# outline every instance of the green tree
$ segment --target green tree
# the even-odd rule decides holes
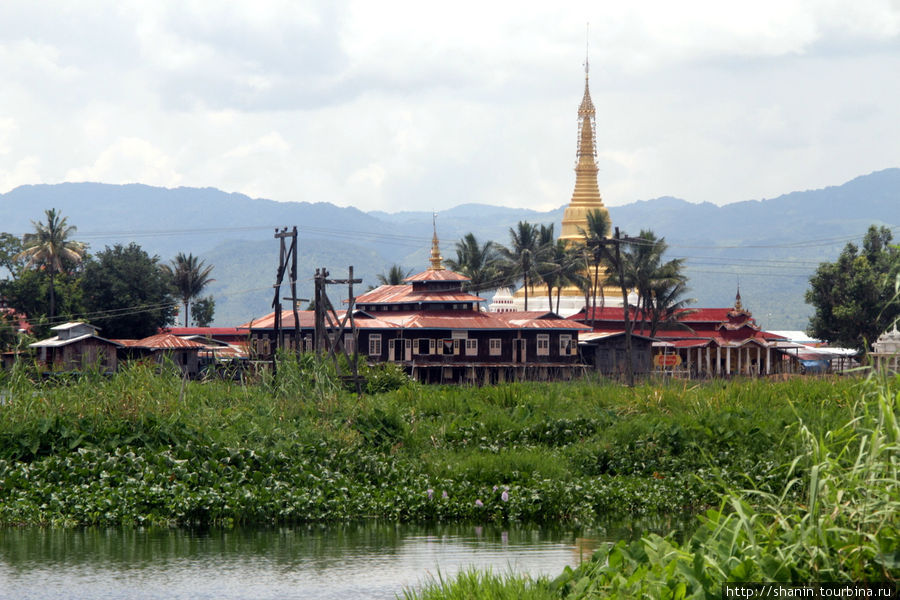
[[[603,283],[600,277],[600,270],[610,264],[613,260],[609,242],[611,231],[611,223],[607,214],[599,210],[594,210],[587,212],[587,229],[578,228],[583,239],[582,246],[586,264],[592,270],[592,274],[586,281],[588,295],[592,309],[596,311],[598,294],[601,299],[601,307],[605,302]]]
[[[894,291],[900,269],[900,247],[891,244],[892,236],[889,228],[872,225],[866,233],[861,251],[856,244],[848,243],[834,263],[821,263],[810,280],[810,286],[805,295],[806,302],[815,308],[807,331],[811,336],[844,346],[865,350],[900,316],[900,303]]]
[[[150,257],[138,244],[132,243],[127,246],[117,245],[106,248],[85,264],[82,285],[86,315],[91,322],[101,328],[105,337],[138,339],[152,335],[172,321],[175,313],[175,301],[169,276],[159,263],[159,256]]]
[[[474,234],[470,232],[456,242],[456,259],[446,259],[447,266],[454,271],[462,274],[470,278],[466,285],[466,289],[473,291],[480,291],[497,286],[500,275],[498,246],[490,240],[482,244],[477,239]]]
[[[635,289],[638,297],[636,315],[640,322],[641,332],[648,322],[651,337],[655,335],[661,324],[671,325],[677,322],[678,317],[686,315],[683,308],[693,300],[685,298],[687,278],[683,273],[684,259],[672,259],[663,263],[663,257],[669,248],[664,238],[658,238],[651,230],[642,230],[637,238],[632,238],[624,248],[623,259],[627,286]]]
[[[15,235],[5,232],[0,232],[0,269],[6,269],[9,278],[15,279],[23,266],[24,261],[16,257],[21,255],[23,247],[20,239]]]
[[[184,308],[184,327],[189,326],[189,304],[192,299],[200,295],[207,285],[214,280],[209,276],[213,268],[212,264],[208,266],[203,261],[191,254],[178,253],[169,265],[163,266],[171,281],[172,285],[181,301]]]
[[[201,327],[208,327],[212,322],[214,318],[215,305],[215,301],[211,295],[203,298],[198,299],[191,303],[191,309],[196,326]]]
[[[397,264],[392,264],[388,271],[377,275],[377,279],[380,285],[402,285],[407,278],[412,274],[412,270],[406,270],[401,266]]]
[[[500,265],[504,275],[504,279],[511,284],[520,279],[523,281],[524,293],[524,309],[528,311],[528,299],[529,287],[534,286],[534,281],[540,279],[539,269],[544,260],[544,254],[547,248],[541,244],[541,232],[539,227],[524,221],[520,221],[515,228],[510,228],[510,246],[498,248],[502,261]]]
[[[61,216],[56,209],[49,209],[45,211],[46,223],[32,222],[36,232],[27,234],[23,238],[23,250],[16,256],[16,260],[25,260],[25,268],[41,268],[49,275],[49,319],[53,319],[56,313],[54,280],[56,275],[72,264],[80,263],[85,253],[85,244],[68,239],[78,228],[67,224],[67,218]]]

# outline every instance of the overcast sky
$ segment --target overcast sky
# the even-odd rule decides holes
[[[600,191],[610,206],[667,195],[721,204],[840,184],[856,176],[900,164],[900,0],[575,2],[552,8],[551,2],[339,2],[183,0],[173,1],[4,1],[0,2],[0,193],[23,184],[77,181],[208,187],[282,201],[325,201],[370,210],[445,209],[468,201],[548,210],[568,203],[573,188],[578,106],[584,86],[585,24],[589,21],[590,83],[597,116]]]

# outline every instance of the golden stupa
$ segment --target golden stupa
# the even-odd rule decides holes
[[[595,109],[589,92],[589,64],[586,57],[585,66],[585,84],[583,97],[578,110],[578,141],[575,170],[576,178],[574,190],[569,204],[564,213],[560,238],[567,241],[569,245],[582,243],[584,239],[583,232],[588,229],[587,215],[592,211],[601,211],[609,218],[609,213],[603,202],[599,189],[597,178],[598,174],[596,140]],[[566,286],[560,292],[559,313],[566,317],[581,310],[585,304],[585,293],[576,286]],[[549,306],[545,288],[541,293],[542,286],[529,286],[528,295],[528,310],[556,310],[556,294],[554,290],[553,306]],[[622,306],[621,289],[603,285],[602,303],[607,306]],[[525,287],[516,290],[514,300],[517,310],[524,310]],[[603,269],[598,277],[605,281],[608,275]],[[597,303],[599,308],[602,298],[598,294]]]

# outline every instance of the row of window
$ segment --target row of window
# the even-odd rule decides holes
[[[400,342],[404,353],[408,351],[413,355],[453,355],[478,356],[478,339],[468,338],[435,339],[431,338],[414,338],[416,339],[392,340],[390,350],[400,351]],[[559,336],[559,356],[571,356],[577,353],[572,335],[564,334]],[[382,334],[371,333],[368,337],[368,355],[373,356],[383,355]],[[537,334],[536,339],[536,356],[550,356],[550,334]],[[503,343],[502,338],[488,338],[488,356],[501,356]],[[271,341],[267,338],[257,338],[254,343],[257,354],[268,355],[272,350]],[[311,336],[304,336],[301,341],[301,350],[307,352],[313,351],[313,341]],[[354,352],[354,337],[349,333],[344,335],[344,345],[348,352]],[[293,338],[287,336],[285,340],[286,349],[295,350]],[[512,344],[521,340],[511,340]]]
[[[406,349],[410,349],[414,355],[429,355],[433,354],[452,355],[460,355],[462,348],[466,356],[476,356],[478,352],[478,340],[473,338],[461,339],[457,338],[436,340],[432,338],[418,338],[414,340],[404,340]],[[576,348],[572,336],[563,334],[559,339],[559,356],[570,356],[576,354]],[[538,334],[536,338],[537,342],[536,352],[537,356],[550,356],[550,334]],[[380,356],[382,352],[382,334],[369,334],[368,343],[368,354],[374,356]],[[502,351],[502,338],[489,338],[488,343],[488,356],[500,356]]]

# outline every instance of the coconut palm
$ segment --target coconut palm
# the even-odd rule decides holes
[[[491,241],[480,244],[473,233],[468,233],[456,243],[456,259],[446,259],[447,266],[451,269],[468,277],[467,289],[474,291],[479,291],[496,286],[499,275],[499,255],[497,245]]]
[[[168,273],[176,293],[184,305],[184,327],[189,325],[189,304],[192,299],[199,296],[208,284],[215,280],[209,277],[213,268],[212,264],[208,266],[203,261],[191,254],[178,253],[175,258],[171,261],[171,265],[163,265],[163,269]]]
[[[641,330],[649,319],[652,338],[661,323],[671,321],[673,317],[681,312],[675,309],[682,306],[691,300],[680,298],[687,291],[686,278],[682,272],[684,259],[673,259],[664,263],[662,259],[668,248],[664,238],[658,238],[652,231],[642,230],[637,238],[631,239],[623,254],[624,270],[629,284],[635,288],[638,298],[637,313],[641,321]]]
[[[49,209],[45,211],[46,223],[32,222],[36,232],[23,235],[23,250],[16,256],[16,260],[25,260],[25,268],[42,267],[49,276],[49,317],[51,321],[55,316],[55,296],[54,279],[55,275],[62,272],[68,264],[81,262],[85,253],[85,244],[69,239],[78,228],[67,224],[67,218],[60,215],[56,209]]]
[[[377,275],[378,282],[382,285],[402,285],[407,278],[412,274],[412,270],[406,270],[401,266],[397,264],[392,264],[388,271]]]
[[[686,284],[686,279],[680,272],[680,265],[674,260],[664,264],[661,270],[669,274],[658,278],[651,286],[650,301],[646,308],[649,319],[649,336],[654,337],[659,328],[664,327],[670,328],[679,327],[690,329],[688,326],[679,322],[683,317],[696,312],[696,309],[686,309],[687,305],[695,301],[693,298],[683,298],[684,294],[688,291]]]
[[[523,282],[524,292],[524,309],[528,311],[528,298],[529,286],[533,286],[533,281],[540,278],[538,267],[543,261],[542,253],[546,247],[541,247],[541,231],[537,226],[521,220],[515,228],[510,228],[510,247],[500,247],[499,252],[502,258],[502,268],[505,273],[507,281],[511,283],[521,278]]]
[[[593,275],[588,283],[589,298],[591,301],[592,315],[596,312],[598,293],[601,298],[601,307],[605,302],[603,284],[600,279],[600,267],[608,263],[613,259],[610,250],[609,241],[611,230],[611,224],[608,214],[599,210],[591,210],[586,215],[587,229],[578,228],[583,240],[583,248],[586,262],[589,268],[593,270]]]

